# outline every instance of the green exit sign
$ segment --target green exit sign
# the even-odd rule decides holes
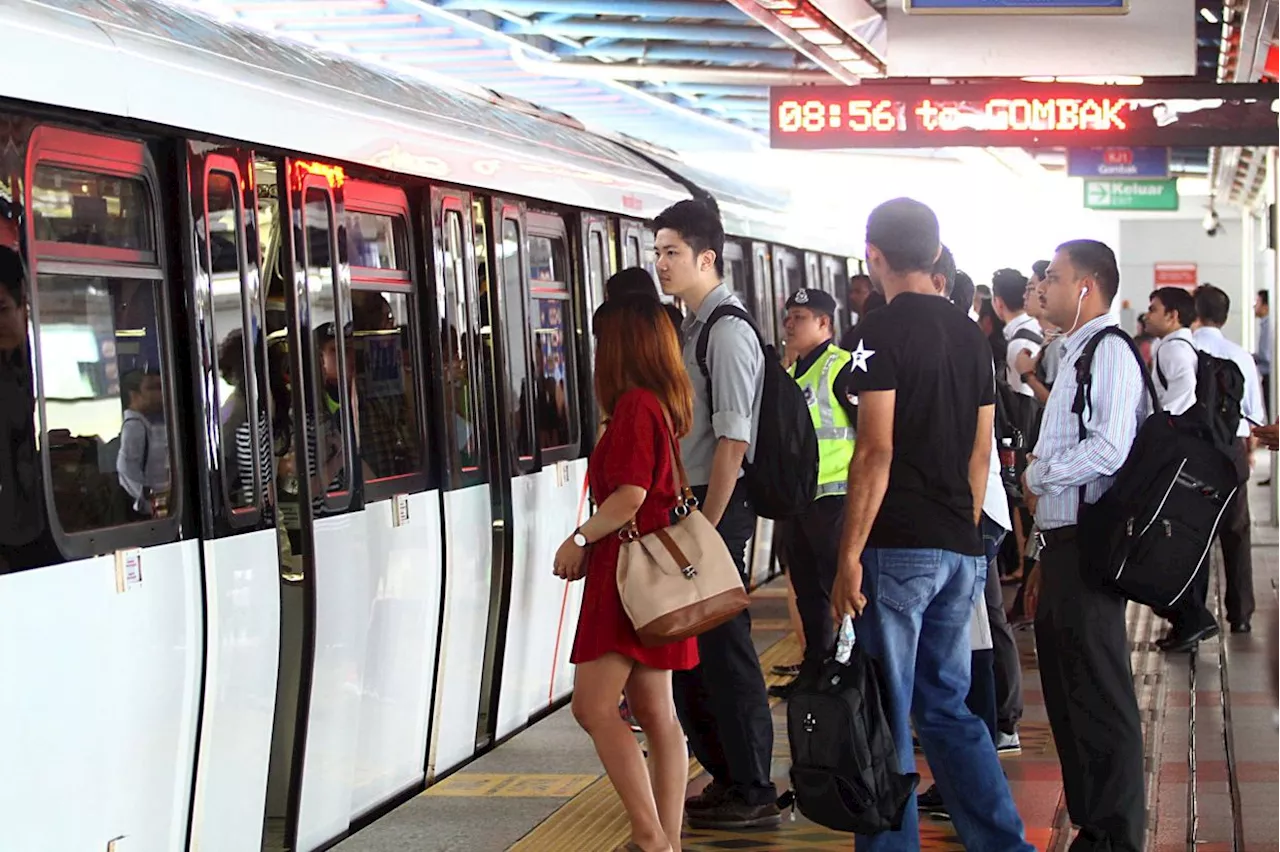
[[[1085,179],[1084,184],[1084,205],[1087,209],[1104,210],[1178,211],[1179,203],[1176,179],[1160,180],[1129,180]]]

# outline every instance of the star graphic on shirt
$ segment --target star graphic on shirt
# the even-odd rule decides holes
[[[869,372],[868,367],[868,362],[871,356],[875,355],[875,350],[865,349],[860,339],[856,349],[852,351],[852,364],[851,369],[855,370],[860,369],[864,372]]]

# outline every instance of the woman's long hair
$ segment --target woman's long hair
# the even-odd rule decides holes
[[[597,340],[594,377],[597,400],[606,416],[611,416],[618,401],[625,392],[633,388],[643,388],[655,394],[671,418],[676,437],[686,436],[692,424],[693,390],[682,359],[678,337],[661,304],[656,298],[624,296],[610,299],[595,313],[593,325]]]

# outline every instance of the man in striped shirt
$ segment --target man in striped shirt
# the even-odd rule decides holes
[[[1111,485],[1150,409],[1140,364],[1121,339],[1109,336],[1098,345],[1092,364],[1093,394],[1085,413],[1085,438],[1080,438],[1080,419],[1071,411],[1078,384],[1074,366],[1087,342],[1104,328],[1118,324],[1109,311],[1120,284],[1114,252],[1100,241],[1076,240],[1060,245],[1047,271],[1040,298],[1047,322],[1063,330],[1062,368],[1048,398],[1038,441],[1023,478],[1040,533],[1040,562],[1027,579],[1026,608],[1033,615],[1045,703],[1061,764],[1065,796],[1071,821],[1080,828],[1071,852],[1139,852],[1143,847],[1145,816],[1142,732],[1129,661],[1124,599],[1114,592],[1093,587],[1082,578],[1076,528],[1079,501],[1096,502]]]

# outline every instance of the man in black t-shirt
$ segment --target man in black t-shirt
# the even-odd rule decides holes
[[[889,303],[860,324],[852,352],[851,385],[858,395],[858,439],[849,473],[849,487],[839,567],[832,598],[837,614],[861,615],[857,636],[881,662],[888,691],[888,711],[902,772],[914,771],[910,716],[965,848],[1005,852],[1031,852],[987,728],[965,705],[970,679],[970,617],[985,584],[986,566],[978,524],[988,479],[994,412],[994,389],[990,350],[977,326],[937,294],[930,274],[941,250],[938,222],[930,208],[911,199],[896,199],[876,207],[867,223],[867,256],[871,277],[883,290]],[[859,850],[919,850],[918,812],[913,795],[900,830],[858,840]]]

